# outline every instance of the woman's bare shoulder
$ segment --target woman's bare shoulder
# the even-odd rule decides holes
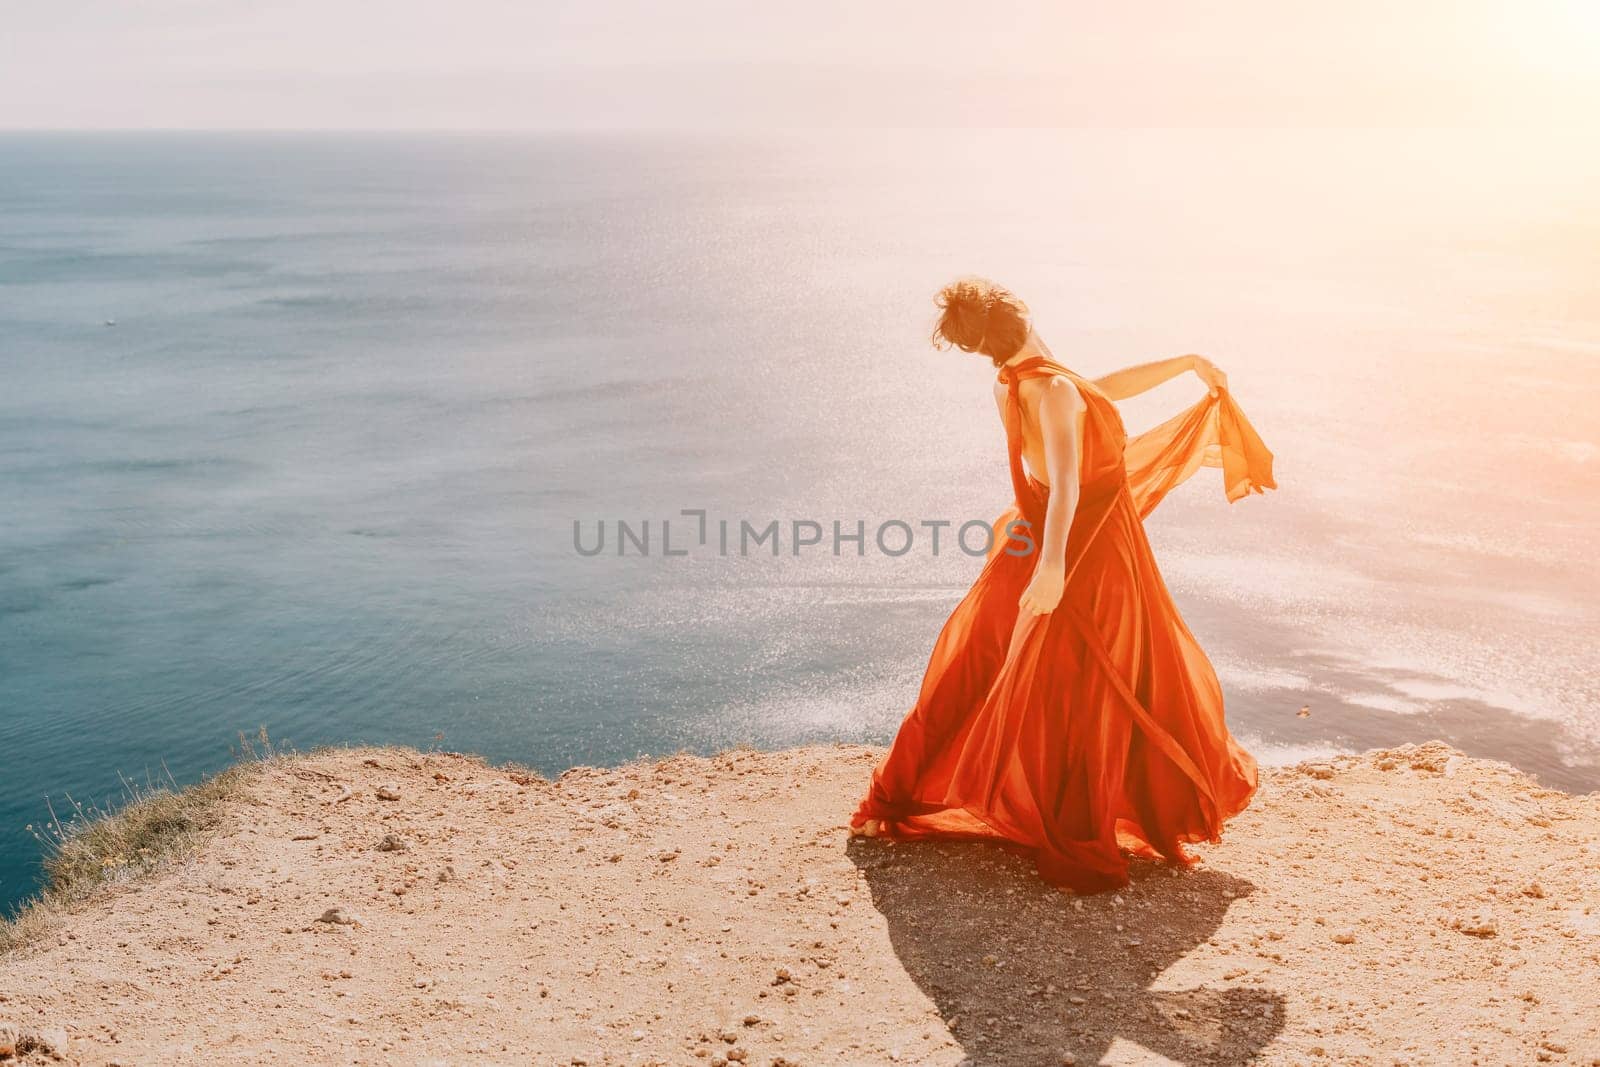
[[[1041,377],[1033,380],[1040,404],[1063,409],[1073,408],[1082,404],[1082,397],[1078,386],[1068,375],[1055,374],[1048,377]]]

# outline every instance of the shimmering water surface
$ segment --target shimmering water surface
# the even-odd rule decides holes
[[[1223,679],[1234,729],[1268,761],[1437,736],[1567,788],[1600,788],[1595,539],[1600,505],[1600,168],[1576,146],[1508,145],[1458,133],[1013,133],[725,136],[5,135],[0,151],[0,905],[34,886],[45,795],[99,801],[164,766],[183,782],[226,763],[230,740],[260,726],[301,748],[332,741],[439,743],[549,770],[688,748],[887,739],[910,702],[936,630],[980,564],[924,536],[897,558],[870,544],[880,522],[992,518],[1009,487],[984,364],[926,347],[931,291],[956,272],[992,273],[1024,294],[1057,354],[1086,373],[1194,349],[1214,356],[1279,460],[1280,493],[1228,507],[1209,471],[1166,501],[1149,526],[1170,585]],[[716,521],[784,522],[782,554],[719,555]],[[1198,395],[1182,382],[1130,406],[1135,427]],[[651,555],[615,555],[615,520],[652,525]],[[833,521],[868,524],[867,554],[831,554]],[[609,525],[608,551],[589,559],[573,551],[573,523]],[[818,520],[830,537],[793,556],[788,522]],[[688,556],[661,556],[661,518]],[[708,511],[707,546],[683,508]]]

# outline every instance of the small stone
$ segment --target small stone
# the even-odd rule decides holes
[[[1303,763],[1301,768],[1305,774],[1314,779],[1327,780],[1334,778],[1336,770],[1330,763]]]
[[[1487,911],[1482,911],[1458,918],[1451,924],[1454,928],[1462,933],[1479,938],[1489,938],[1497,935],[1497,922],[1492,913]]]
[[[359,925],[359,918],[354,914],[341,907],[330,907],[315,921],[335,925]]]
[[[14,1027],[0,1022],[0,1058],[7,1058],[17,1055],[17,1049],[20,1039],[20,1034]]]
[[[730,1063],[737,1062],[742,1062],[746,1061],[748,1054],[746,1050],[741,1047],[736,1046],[733,1048],[729,1049],[725,1056]]]
[[[1063,1067],[1074,1067],[1077,1063],[1077,1057],[1073,1054],[1068,1052],[1061,1055],[1060,1063]]]
[[[761,1020],[759,1015],[749,1014],[743,1018],[743,1025],[750,1027],[759,1024]]]
[[[1086,998],[1079,995],[1071,995],[1067,998],[1069,1003],[1075,1005],[1082,1005],[1086,1003]]]
[[[376,791],[377,798],[384,801],[397,801],[401,799],[401,794],[398,786],[394,783],[386,783],[379,786]]]
[[[1345,929],[1334,933],[1331,938],[1335,943],[1345,945],[1353,944],[1356,940],[1356,936],[1353,930]]]
[[[376,846],[377,850],[387,852],[408,851],[409,845],[406,839],[396,834],[391,833],[385,835]]]
[[[67,1059],[69,1036],[63,1028],[47,1027],[23,1031],[18,1034],[15,1045],[17,1053],[32,1052],[42,1053],[60,1059]]]
[[[1535,881],[1528,884],[1522,891],[1523,895],[1538,899],[1543,899],[1547,896],[1539,882]]]

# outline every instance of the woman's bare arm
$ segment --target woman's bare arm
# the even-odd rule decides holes
[[[1141,394],[1187,371],[1193,370],[1207,386],[1211,396],[1227,386],[1226,375],[1206,358],[1195,353],[1181,356],[1139,364],[1115,371],[1095,380],[1096,386],[1112,400],[1120,400]]]
[[[1038,546],[1039,555],[1032,579],[1018,602],[1023,613],[1042,615],[1053,611],[1062,596],[1066,571],[1065,560],[1066,543],[1080,493],[1078,422],[1085,405],[1076,387],[1067,378],[1055,377],[1047,383],[1039,404],[1039,418],[1050,490],[1043,533]]]

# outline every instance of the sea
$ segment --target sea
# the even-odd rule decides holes
[[[1216,470],[1197,473],[1146,524],[1171,592],[1222,678],[1232,730],[1267,764],[1437,738],[1573,791],[1600,789],[1600,152],[1586,139],[1539,131],[1239,129],[426,133],[0,133],[0,911],[41,884],[39,828],[79,806],[115,805],[129,783],[189,783],[228,764],[244,735],[297,749],[372,741],[474,752],[551,772],[677,752],[888,740],[912,703],[934,636],[981,566],[981,527],[1008,504],[1009,484],[986,360],[929,347],[935,289],[963,273],[993,276],[1023,296],[1056,356],[1086,375],[1191,351],[1213,358],[1277,459],[1278,491],[1227,504]],[[1202,395],[1189,375],[1125,405],[1131,429],[1151,425]]]

